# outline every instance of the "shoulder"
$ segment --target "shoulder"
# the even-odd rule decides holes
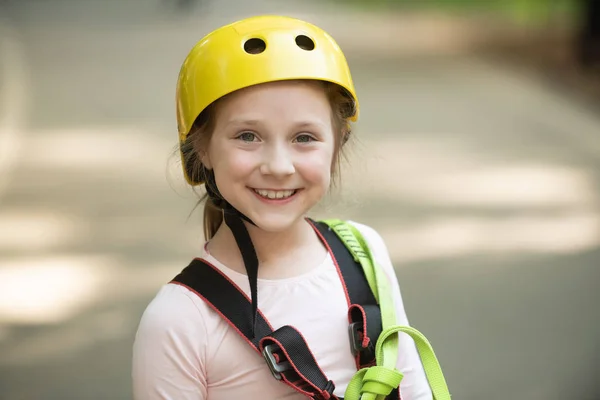
[[[345,220],[344,222],[356,228],[360,233],[367,244],[375,261],[382,265],[387,269],[388,265],[391,266],[391,262],[389,252],[384,240],[380,234],[372,227],[352,220]]]
[[[205,380],[207,352],[210,347],[208,342],[210,338],[207,332],[205,313],[196,303],[188,289],[174,284],[167,284],[162,287],[143,312],[135,337],[132,354],[132,374],[134,399],[199,399],[206,398]]]
[[[372,227],[354,221],[348,220],[346,222],[356,227],[364,238],[375,261],[383,270],[386,274],[394,287],[398,286],[396,273],[386,244],[382,236]]]
[[[143,337],[157,339],[176,336],[189,335],[206,335],[206,322],[207,315],[204,303],[194,294],[188,289],[179,285],[173,284],[166,284],[160,289],[156,295],[147,306],[142,315],[138,329],[137,338]]]
[[[383,240],[379,234],[375,229],[370,226],[355,221],[349,220],[345,221],[358,229],[363,235],[367,240],[372,239],[376,241],[383,241]]]
[[[384,261],[380,258],[389,259],[389,255],[387,247],[384,240],[380,234],[373,228],[367,225],[353,221],[349,220],[347,222],[357,228],[364,238],[368,245],[374,257],[380,261]]]

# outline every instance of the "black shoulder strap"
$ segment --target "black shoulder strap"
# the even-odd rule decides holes
[[[192,291],[200,297],[252,346],[255,350],[263,355],[274,377],[290,386],[304,395],[316,400],[338,400],[333,394],[335,387],[333,382],[328,379],[318,365],[314,356],[310,350],[303,337],[295,328],[286,325],[274,331],[262,313],[257,311],[253,336],[253,309],[251,301],[242,290],[212,265],[200,259],[195,259],[178,275],[171,282],[185,287]]]
[[[256,317],[255,335],[253,335],[253,313],[252,304],[244,292],[233,282],[216,268],[201,259],[195,259],[178,275],[171,281],[186,287],[203,299],[211,308],[229,322],[248,343],[258,351],[260,339],[274,331],[264,316],[259,310]]]
[[[309,220],[316,230],[332,255],[341,276],[342,283],[346,292],[349,308],[349,334],[351,351],[355,358],[358,369],[375,365],[375,345],[382,331],[381,312],[378,304],[364,274],[362,267],[335,232],[325,223]],[[389,400],[400,400],[400,388],[396,388],[385,398]]]
[[[334,257],[334,260],[342,278],[342,282],[346,291],[349,307],[349,330],[351,350],[356,359],[357,367],[361,368],[372,365],[375,361],[375,344],[382,330],[380,309],[366,279],[360,263],[354,259],[351,253],[333,230],[323,222],[315,222],[311,221]]]

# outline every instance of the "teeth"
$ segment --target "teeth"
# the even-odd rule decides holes
[[[295,192],[295,190],[286,190],[280,191],[266,190],[254,189],[255,192],[261,196],[266,198],[273,199],[283,199],[292,196]]]

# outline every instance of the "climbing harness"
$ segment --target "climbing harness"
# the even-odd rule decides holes
[[[399,386],[403,375],[395,369],[398,352],[398,332],[410,335],[415,342],[435,400],[449,400],[450,396],[439,364],[431,346],[425,337],[414,328],[396,325],[392,292],[387,277],[374,261],[367,245],[359,231],[353,226],[341,220],[328,220],[319,222],[309,221],[330,253],[338,270],[348,303],[349,335],[349,348],[355,358],[358,371],[351,380],[345,392],[344,400],[370,400],[399,399]],[[204,260],[195,259],[171,282],[186,287],[198,295],[213,309],[258,352],[263,356],[274,377],[310,398],[317,400],[339,399],[333,393],[335,386],[323,373],[301,333],[291,326],[284,326],[274,329],[252,299],[248,298],[242,290],[215,267]],[[245,254],[252,243],[238,239],[238,244]],[[257,274],[248,272],[250,287],[256,287]],[[243,260],[252,263],[251,257],[247,256]]]

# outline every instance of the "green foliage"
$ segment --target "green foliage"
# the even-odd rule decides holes
[[[405,10],[424,10],[441,11],[455,13],[466,13],[483,12],[501,17],[506,17],[517,22],[526,23],[533,23],[542,22],[553,16],[577,17],[581,1],[575,0],[327,0],[334,3],[354,8],[372,11],[379,11],[388,9],[400,11]]]

